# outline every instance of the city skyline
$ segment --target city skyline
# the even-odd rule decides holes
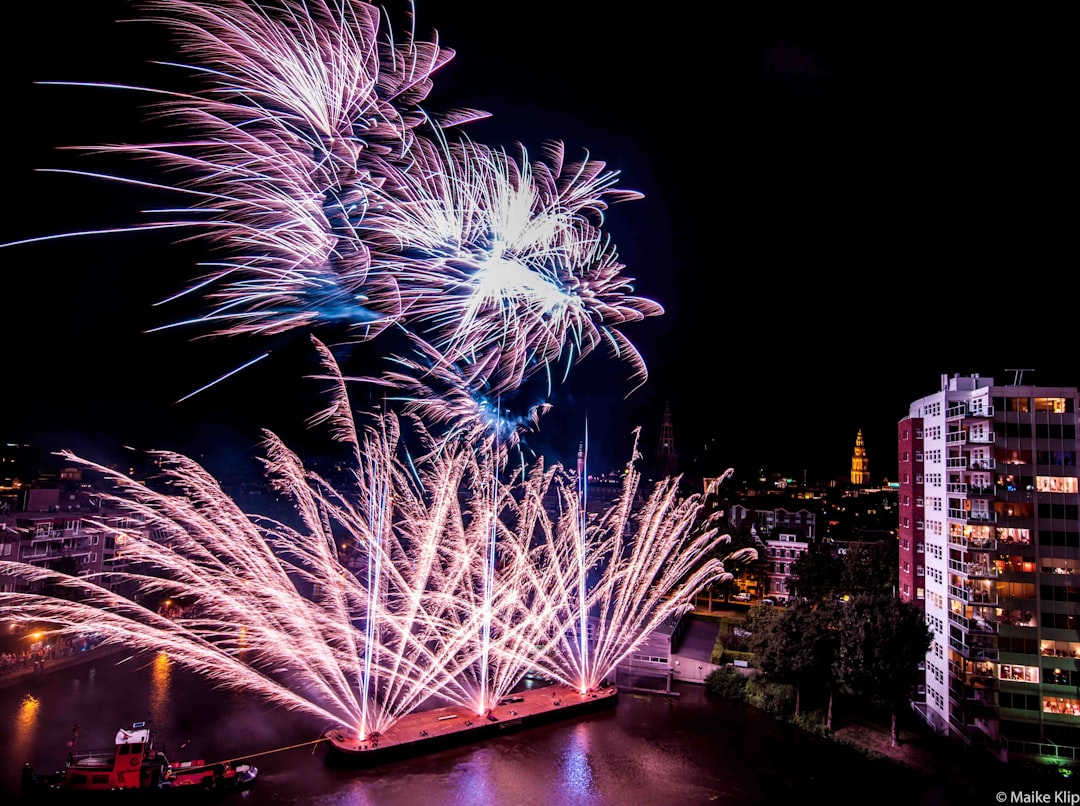
[[[1075,386],[1069,318],[1034,313],[1060,304],[1030,293],[1030,330],[991,326],[988,314],[1012,298],[977,284],[987,266],[1053,265],[1055,211],[1031,191],[1055,157],[1054,108],[1039,105],[1037,91],[1054,78],[1053,49],[1037,52],[1022,25],[1016,25],[1005,54],[984,39],[961,36],[960,21],[938,20],[938,26],[867,19],[859,35],[841,33],[834,19],[773,9],[692,25],[690,19],[615,14],[611,3],[550,3],[543,17],[482,2],[464,8],[416,7],[417,29],[434,30],[458,55],[437,77],[430,107],[472,106],[492,114],[467,130],[479,140],[509,147],[557,139],[620,172],[620,186],[642,191],[644,199],[612,206],[605,219],[638,293],[659,301],[666,313],[625,329],[650,368],[649,383],[636,390],[625,368],[603,356],[585,360],[552,395],[553,408],[527,442],[554,459],[571,462],[588,423],[591,460],[599,471],[621,466],[634,427],[642,427],[642,451],[653,451],[664,407],[670,404],[680,467],[715,472],[733,466],[736,480],[765,469],[815,480],[847,475],[857,430],[862,429],[873,479],[895,474],[896,426],[909,401],[938,390],[940,376],[975,372],[1011,383],[1011,367],[1026,368],[1026,383]],[[0,249],[15,316],[4,317],[10,384],[5,404],[7,440],[53,438],[79,453],[114,442],[148,448],[253,445],[258,428],[298,428],[311,407],[286,378],[297,377],[299,342],[273,345],[274,360],[177,403],[263,350],[249,341],[193,340],[194,333],[146,334],[169,319],[154,303],[174,293],[203,255],[166,232],[80,238]],[[4,57],[22,126],[7,126],[6,184],[21,202],[4,223],[1,242],[91,228],[127,226],[148,201],[126,189],[34,169],[78,164],[79,157],[56,148],[142,139],[138,94],[31,84],[36,81],[137,81],[146,58],[168,59],[159,38],[108,21],[131,15],[125,3],[110,1],[57,18],[43,8],[19,10],[33,53]],[[940,290],[963,304],[947,311],[928,294],[944,269],[971,284]]]

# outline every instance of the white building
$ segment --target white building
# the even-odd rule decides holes
[[[925,700],[915,705],[928,723],[939,731],[988,748],[1004,759],[1024,757],[1070,764],[1080,760],[1080,499],[1077,477],[1078,392],[1075,387],[1021,386],[1022,372],[1018,371],[1015,385],[996,385],[992,377],[943,376],[940,390],[910,404],[908,416],[898,422],[900,596],[921,604],[934,638],[925,662]]]

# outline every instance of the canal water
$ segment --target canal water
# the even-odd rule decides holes
[[[303,715],[273,709],[243,693],[214,690],[208,683],[159,656],[125,656],[122,652],[0,689],[0,803],[18,798],[22,765],[29,761],[38,771],[51,772],[63,765],[74,724],[80,725],[79,748],[109,746],[117,729],[149,719],[172,759],[250,759],[261,771],[252,789],[228,796],[229,803],[382,806],[671,806],[705,804],[889,803],[920,804],[974,803],[975,785],[960,775],[945,779],[928,777],[885,762],[868,760],[855,751],[772,719],[743,704],[712,696],[700,684],[675,683],[675,696],[622,692],[614,709],[495,737],[475,744],[366,770],[343,770],[325,762],[325,746],[317,741],[324,726]]]

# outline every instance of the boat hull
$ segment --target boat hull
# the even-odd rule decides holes
[[[352,767],[368,767],[403,758],[418,756],[449,747],[475,742],[503,734],[577,716],[615,706],[618,695],[618,687],[609,686],[583,694],[563,685],[551,685],[516,693],[505,698],[485,715],[478,715],[461,706],[450,706],[408,714],[400,718],[383,734],[365,738],[341,729],[330,730],[325,736],[328,763],[335,766]]]

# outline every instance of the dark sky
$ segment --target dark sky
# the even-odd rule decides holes
[[[594,465],[625,463],[633,426],[642,427],[642,451],[653,452],[665,404],[672,410],[676,448],[685,469],[750,475],[763,468],[815,480],[846,474],[858,429],[863,430],[875,479],[895,473],[895,428],[911,400],[937,390],[941,374],[979,372],[1005,383],[1019,367],[1033,383],[1076,385],[1077,312],[1071,199],[1075,194],[1075,146],[1064,139],[1075,90],[1065,86],[1067,56],[1061,19],[912,10],[854,12],[755,4],[753,10],[581,0],[421,2],[416,7],[418,30],[435,29],[457,58],[440,73],[427,107],[473,106],[493,113],[466,130],[478,142],[537,151],[544,140],[563,140],[569,152],[603,160],[646,198],[611,207],[606,221],[638,294],[661,301],[667,313],[623,329],[646,357],[651,379],[634,392],[626,367],[598,353],[581,364],[552,397],[554,408],[530,440],[553,459],[571,460],[588,419]],[[5,438],[102,455],[118,444],[187,450],[205,458],[253,447],[257,427],[287,434],[300,427],[310,402],[296,392],[298,344],[276,345],[272,359],[180,404],[174,402],[267,348],[249,341],[196,340],[194,331],[148,334],[174,315],[152,303],[182,288],[203,256],[198,246],[147,233],[101,236],[2,249]],[[148,60],[172,58],[164,33],[113,21],[132,15],[123,1],[33,3],[15,15],[2,63],[8,95],[3,183],[8,199],[0,241],[133,223],[147,201],[132,189],[33,169],[79,165],[80,157],[57,147],[147,140],[143,99],[135,93],[36,85],[35,80],[146,83]]]

